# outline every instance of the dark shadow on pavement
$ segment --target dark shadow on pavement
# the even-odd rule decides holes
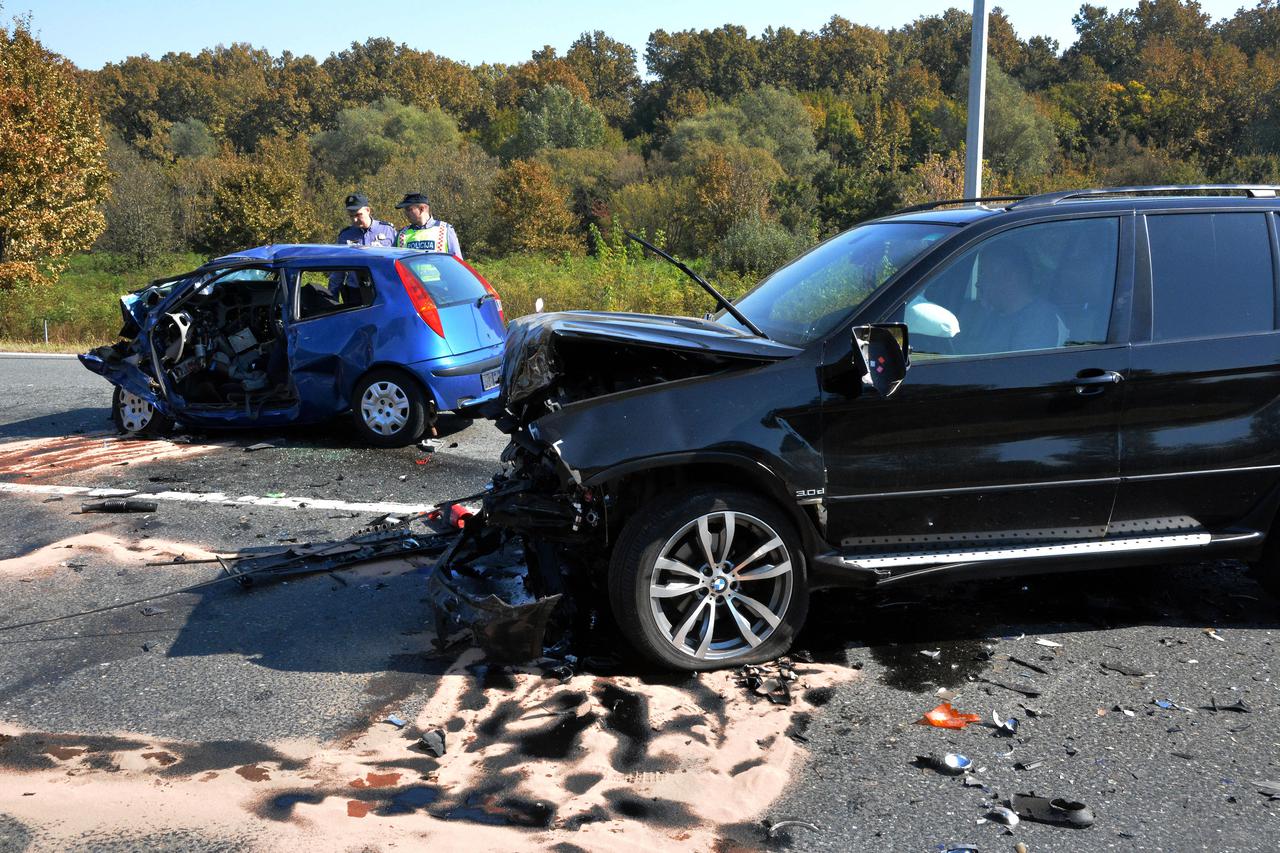
[[[1144,625],[1174,628],[1280,628],[1280,603],[1263,590],[1239,563],[1215,562],[1091,571],[899,587],[866,593],[831,590],[814,597],[806,625],[794,647],[811,650],[818,658],[840,662],[872,656],[886,668],[885,685],[915,692],[932,692],[938,687],[954,688],[990,666],[983,647],[992,639],[1028,636],[1068,637],[1073,633]],[[920,653],[942,647],[947,651],[936,660]]]

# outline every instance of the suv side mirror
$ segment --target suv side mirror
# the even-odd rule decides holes
[[[861,372],[863,386],[873,389],[882,397],[889,397],[895,392],[905,377],[910,365],[907,325],[899,323],[856,326],[852,328],[854,361]]]

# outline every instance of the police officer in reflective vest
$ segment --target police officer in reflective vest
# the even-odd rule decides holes
[[[345,198],[346,210],[351,219],[352,224],[340,232],[336,240],[337,244],[379,247],[390,247],[395,244],[396,232],[394,226],[387,222],[373,218],[367,197],[361,193],[353,193]]]
[[[395,207],[404,211],[409,224],[398,232],[395,246],[417,249],[429,252],[449,253],[462,260],[462,255],[456,233],[452,225],[431,217],[428,197],[422,192],[413,192],[407,194]]]

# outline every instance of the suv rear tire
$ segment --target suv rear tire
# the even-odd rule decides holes
[[[358,382],[352,392],[351,407],[357,429],[365,440],[374,446],[391,448],[407,446],[418,440],[428,426],[428,407],[426,397],[419,383],[401,370],[385,368],[372,370]]]
[[[808,607],[806,568],[798,536],[790,519],[771,501],[743,491],[704,487],[677,499],[659,498],[645,505],[624,527],[611,556],[608,584],[611,607],[624,635],[643,656],[664,666],[687,670],[709,670],[771,660],[786,652],[803,623]]]
[[[112,398],[112,419],[119,431],[133,435],[151,437],[161,436],[169,433],[173,426],[173,420],[160,412],[149,402],[116,386]]]

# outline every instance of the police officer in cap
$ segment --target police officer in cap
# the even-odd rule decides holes
[[[391,247],[395,245],[396,229],[389,223],[373,218],[367,197],[361,193],[353,193],[345,198],[346,210],[350,217],[352,224],[340,232],[336,242],[340,244],[376,247]]]
[[[409,224],[397,234],[395,245],[401,247],[412,248],[434,253],[449,253],[462,260],[462,254],[454,227],[449,223],[432,218],[428,197],[422,192],[410,192],[395,207],[404,210]]]

